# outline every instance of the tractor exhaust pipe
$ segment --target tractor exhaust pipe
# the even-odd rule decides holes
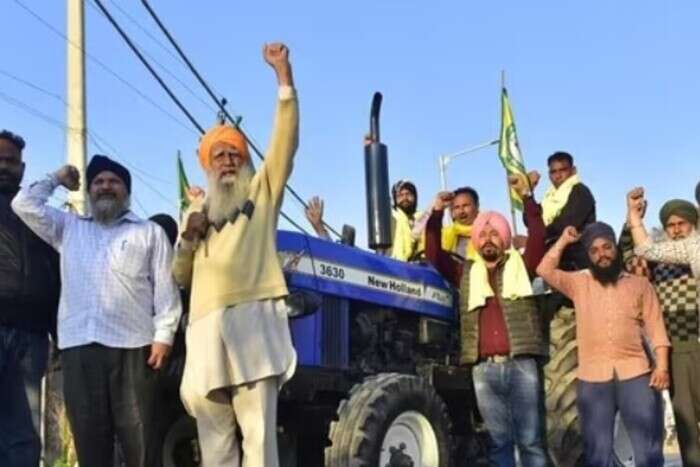
[[[370,133],[371,143],[365,146],[365,168],[366,190],[368,230],[368,244],[369,248],[378,252],[383,252],[392,246],[391,223],[391,205],[388,172],[388,153],[386,145],[380,142],[379,117],[382,100],[382,93],[375,92],[372,102],[370,120]]]

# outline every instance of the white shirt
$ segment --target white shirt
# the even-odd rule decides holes
[[[59,183],[52,175],[19,191],[12,203],[12,208],[28,227],[60,253],[60,268],[62,284],[58,316],[58,346],[62,349],[93,343],[118,348],[138,348],[156,341],[171,345],[181,313],[180,295],[171,273],[172,249],[163,229],[152,222],[143,220],[129,211],[113,224],[104,226],[92,219],[61,211],[45,204]]]

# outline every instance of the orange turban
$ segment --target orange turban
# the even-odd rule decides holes
[[[215,143],[220,142],[229,144],[236,148],[243,156],[247,161],[249,158],[249,152],[247,143],[243,134],[238,130],[232,126],[219,124],[210,129],[201,137],[198,152],[200,163],[205,170],[210,168],[211,148]]]

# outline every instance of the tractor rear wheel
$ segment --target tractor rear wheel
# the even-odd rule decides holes
[[[544,380],[545,400],[547,415],[547,438],[549,450],[555,466],[568,467],[583,465],[583,441],[576,404],[576,373],[578,362],[577,354],[576,325],[574,309],[567,307],[561,307],[555,314],[550,324],[550,360],[544,369]]]

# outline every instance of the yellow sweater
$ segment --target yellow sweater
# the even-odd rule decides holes
[[[191,285],[190,319],[195,320],[212,311],[248,302],[284,296],[289,294],[277,254],[276,241],[277,224],[285,185],[291,173],[294,154],[298,144],[299,119],[297,99],[293,87],[281,87],[271,139],[264,161],[252,180],[248,199],[253,205],[252,214],[248,216],[241,212],[233,223],[227,222],[218,233],[214,227],[210,227],[204,240],[193,246],[182,240],[177,249],[173,266],[173,273],[177,282],[184,287]],[[185,226],[188,215],[202,207],[200,203],[191,207],[183,218]]]

